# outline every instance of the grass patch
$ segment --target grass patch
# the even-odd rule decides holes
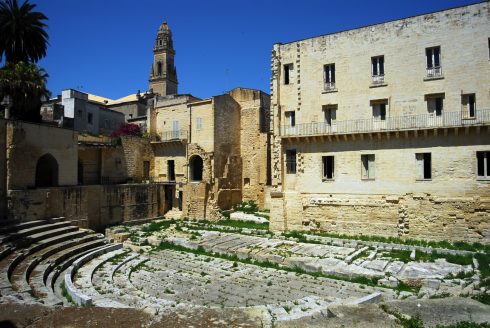
[[[479,253],[475,254],[475,257],[478,262],[479,266],[479,269],[481,273],[482,278],[490,278],[490,252],[486,253]]]
[[[250,214],[253,214],[259,211],[258,206],[254,201],[249,201],[247,202],[242,202],[234,206],[234,210]]]
[[[269,228],[269,223],[258,223],[245,221],[241,221],[228,219],[226,220],[221,220],[214,223],[214,224],[218,225],[234,227],[239,228],[246,228],[251,229],[268,230]]]
[[[65,297],[68,302],[74,305],[76,305],[71,296],[68,292],[66,288],[65,282],[63,280],[60,285],[61,293],[63,297]]]
[[[176,245],[166,241],[162,241],[159,246],[154,249],[157,250],[168,250],[191,253],[193,254],[225,259],[233,262],[233,267],[237,267],[239,263],[251,264],[265,268],[268,268],[312,276],[344,281],[354,283],[362,284],[374,287],[379,287],[377,283],[380,278],[356,277],[352,278],[334,275],[330,275],[319,272],[309,272],[297,266],[293,267],[294,268],[284,266],[268,261],[260,261],[249,258],[242,259],[235,255],[225,254],[207,251],[202,247],[200,246],[196,249],[188,248],[180,245]],[[389,288],[387,287],[381,287],[382,288]]]
[[[151,233],[160,231],[165,230],[169,228],[171,224],[175,224],[175,220],[165,220],[163,221],[158,221],[160,222],[154,221],[150,222],[148,225],[144,225],[141,229],[143,232],[151,234]]]
[[[459,323],[452,325],[447,325],[445,326],[441,325],[437,325],[436,328],[490,328],[490,323],[485,323],[465,322],[459,322]]]
[[[418,315],[411,317],[406,316],[400,313],[396,310],[391,310],[384,304],[380,305],[380,307],[383,311],[389,314],[394,316],[397,320],[397,322],[403,326],[405,328],[424,328],[423,322],[420,316]]]
[[[480,294],[473,295],[472,298],[473,299],[478,301],[484,304],[490,305],[490,294],[484,293],[478,293]]]

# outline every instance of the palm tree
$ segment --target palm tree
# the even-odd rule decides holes
[[[37,6],[26,1],[19,7],[17,0],[0,0],[0,61],[5,54],[6,62],[18,63],[22,61],[26,63],[31,62],[36,63],[45,56],[48,43],[48,35],[45,29],[47,26],[43,21],[47,20],[46,15],[32,10]]]
[[[48,75],[44,69],[38,67],[34,64],[28,64],[23,62],[15,63],[8,62],[0,71],[0,100],[6,95],[9,95],[12,99],[11,118],[24,120],[28,121],[39,122],[41,118],[39,110],[43,99],[49,99],[50,93],[46,87],[46,84]]]

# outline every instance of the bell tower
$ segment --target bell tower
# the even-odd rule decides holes
[[[173,48],[172,33],[166,22],[163,22],[158,31],[153,51],[154,55],[153,63],[151,69],[149,82],[149,87],[156,94],[163,96],[177,94],[178,81],[177,78],[177,72],[174,63],[175,50]]]

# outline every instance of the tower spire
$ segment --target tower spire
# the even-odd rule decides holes
[[[177,85],[178,87],[177,73],[174,62],[175,51],[173,47],[172,33],[166,21],[164,21],[159,27],[153,51],[154,55],[153,63],[151,69],[149,83],[150,81],[150,89],[156,94],[163,96],[174,94],[177,94]]]

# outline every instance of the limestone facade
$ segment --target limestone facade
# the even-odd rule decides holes
[[[271,141],[272,187],[270,194],[271,212],[271,229],[276,230],[319,230],[337,233],[400,236],[409,238],[444,239],[490,242],[490,184],[488,163],[490,159],[490,83],[489,68],[490,6],[488,1],[476,4],[284,44],[275,44],[272,51],[271,114],[273,137]]]
[[[215,219],[220,218],[219,209],[228,209],[241,201],[252,200],[264,205],[264,189],[267,182],[268,144],[268,130],[265,123],[269,115],[269,95],[257,90],[238,88],[225,94],[201,100],[190,95],[176,95],[156,98],[155,105],[151,110],[150,121],[150,131],[155,157],[154,179],[160,182],[166,183],[172,204],[167,210],[173,210],[180,217]]]

